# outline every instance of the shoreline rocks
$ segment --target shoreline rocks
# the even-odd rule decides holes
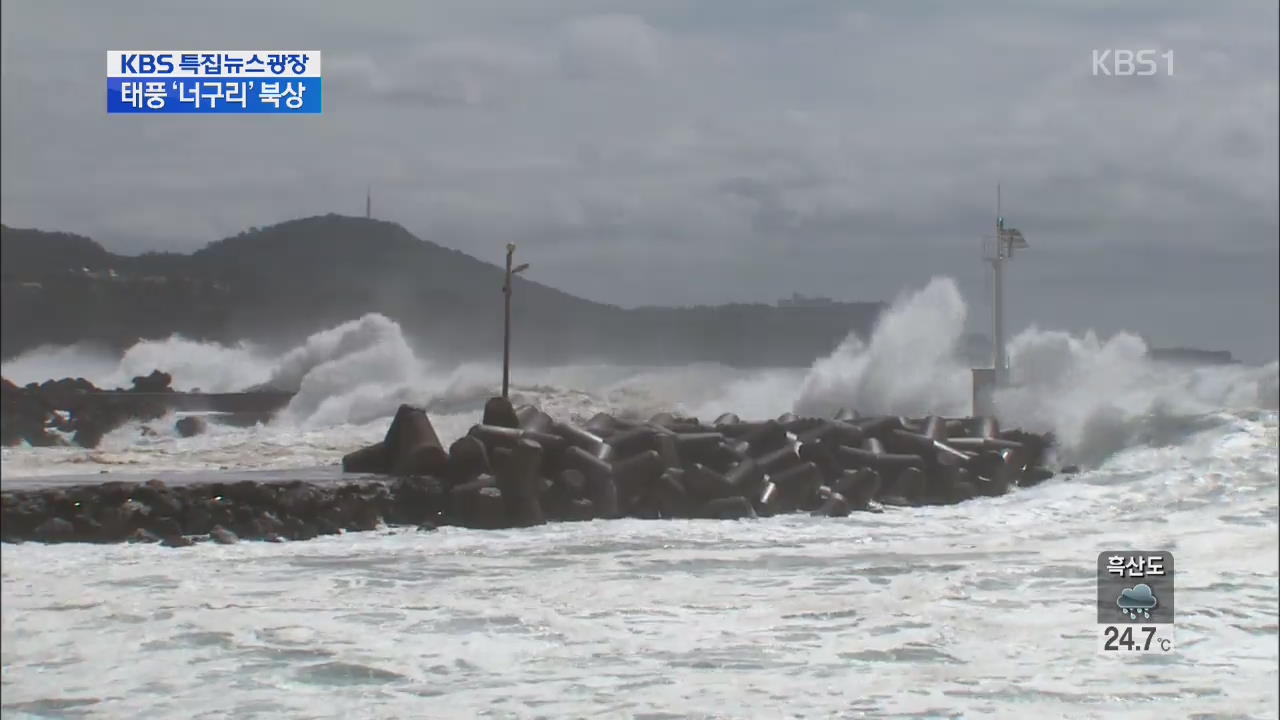
[[[83,378],[66,378],[20,387],[7,379],[0,379],[0,445],[13,446],[25,442],[34,447],[74,445],[92,449],[98,446],[105,435],[131,420],[154,421],[175,410],[229,413],[223,420],[246,419],[253,421],[265,420],[287,404],[293,394],[273,391],[210,394],[172,390],[170,374],[155,370],[150,375],[134,377],[132,388],[110,390],[97,387]],[[183,438],[199,434],[207,428],[207,420],[196,415],[190,415],[177,421],[174,428]],[[63,437],[71,434],[70,442]]]
[[[895,507],[953,504],[1038,484],[1054,474],[1047,466],[1054,438],[1018,430],[1001,430],[992,418],[864,418],[843,410],[832,419],[784,417],[751,423],[726,413],[710,425],[665,413],[642,423],[599,414],[584,426],[554,419],[532,406],[517,408],[497,397],[486,405],[483,420],[445,450],[424,410],[406,405],[398,409],[384,440],[343,457],[343,471],[370,475],[335,484],[239,481],[170,486],[159,480],[0,492],[0,540],[7,542],[157,542],[178,548],[198,541],[229,544],[244,540],[283,541],[396,526],[432,529],[446,524],[481,529],[529,527],[545,523],[628,517],[650,519],[691,518],[738,520],[792,513],[838,518]]]

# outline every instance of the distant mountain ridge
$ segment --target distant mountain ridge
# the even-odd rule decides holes
[[[317,331],[374,311],[392,318],[435,359],[494,357],[501,351],[503,269],[454,250],[418,238],[396,223],[330,214],[290,221],[216,241],[190,255],[171,253],[118,256],[85,236],[0,226],[0,312],[4,321],[0,351],[6,358],[41,345],[90,341],[121,349],[141,339],[179,334],[196,339],[230,342],[246,339],[286,347]],[[545,363],[593,360],[654,364],[712,361],[739,366],[802,365],[830,352],[851,330],[866,338],[885,306],[881,302],[785,305],[745,304],[689,308],[623,308],[586,300],[523,278],[516,278],[518,301],[512,336],[520,362]]]

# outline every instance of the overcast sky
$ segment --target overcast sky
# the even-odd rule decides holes
[[[505,242],[517,242],[531,278],[592,299],[622,305],[772,301],[796,291],[847,300],[888,299],[938,273],[954,276],[969,299],[971,329],[989,331],[986,277],[978,253],[981,235],[991,233],[997,180],[1004,185],[1004,215],[1032,244],[1009,270],[1011,325],[1140,332],[1156,344],[1223,348],[1255,362],[1276,358],[1278,289],[1277,3],[1273,2],[1029,2],[817,1],[625,2],[424,0],[420,2],[76,2],[8,0],[3,4],[2,222],[86,234],[117,251],[190,250],[247,228],[327,212],[363,214],[366,183],[373,186],[375,216],[399,222],[420,237],[499,263]],[[324,113],[317,117],[227,116],[107,116],[103,53],[113,49],[318,49],[324,51]],[[1093,76],[1092,50],[1107,48],[1173,50],[1173,75],[1114,77]]]

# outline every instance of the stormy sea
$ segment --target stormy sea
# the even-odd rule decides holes
[[[1138,336],[1077,334],[1032,328],[1010,340],[1013,384],[996,396],[1003,425],[1055,433],[1058,463],[1081,469],[1002,497],[833,518],[793,515],[746,521],[596,521],[497,531],[399,528],[279,544],[256,542],[175,549],[151,545],[3,545],[3,717],[364,718],[461,717],[861,717],[1258,718],[1278,716],[1277,364],[1191,367],[1152,362]],[[4,487],[124,479],[187,482],[233,477],[339,479],[341,455],[381,438],[399,402],[425,405],[445,445],[468,430],[502,374],[494,362],[441,366],[384,317],[370,314],[316,334],[288,353],[270,353],[248,342],[224,347],[176,337],[138,343],[120,357],[83,346],[46,347],[3,363],[3,376],[20,383],[72,376],[112,388],[159,367],[173,375],[175,388],[228,392],[262,384],[297,391],[290,405],[270,423],[251,427],[212,424],[206,434],[181,439],[168,418],[112,431],[98,448],[4,448]],[[895,302],[870,338],[852,337],[809,367],[738,369],[717,365],[629,367],[597,362],[534,369],[516,364],[511,399],[581,422],[601,411],[643,418],[665,410],[707,419],[729,410],[747,419],[835,412],[966,415],[971,407],[970,373],[955,351],[968,311],[953,283],[941,278]],[[1095,562],[1100,550],[1170,550],[1176,560],[1176,651],[1167,655],[1103,656],[1096,645]]]

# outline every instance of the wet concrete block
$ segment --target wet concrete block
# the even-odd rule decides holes
[[[683,481],[686,471],[680,468],[669,468],[662,473],[654,487],[652,495],[661,518],[681,518],[690,517],[692,513],[692,504]]]
[[[780,449],[790,443],[787,432],[783,426],[775,421],[771,420],[760,424],[739,438],[749,443],[751,456],[757,457]]]
[[[385,474],[389,472],[389,462],[384,441],[380,441],[374,444],[347,454],[342,458],[342,466],[343,472],[352,473],[364,473]]]
[[[820,504],[809,513],[813,516],[820,517],[847,517],[850,513],[850,507],[843,494],[826,489],[828,491],[818,493]]]
[[[879,473],[873,469],[867,468],[842,471],[833,488],[845,498],[851,508],[856,509],[867,509],[871,504],[872,500],[878,496],[882,483]]]
[[[523,430],[539,432],[549,432],[554,421],[549,415],[535,406],[529,405],[524,405],[516,409],[516,416],[519,428]]]
[[[481,424],[511,428],[520,428],[520,421],[509,399],[498,396],[489,399],[484,406]]]
[[[657,451],[649,450],[619,461],[613,464],[613,475],[620,497],[629,499],[635,496],[644,494],[662,473],[666,469]]]
[[[768,475],[769,481],[778,488],[780,496],[778,501],[782,511],[793,511],[808,504],[822,483],[823,479],[819,470],[816,465],[810,462],[805,462],[774,474]]]
[[[713,426],[736,425],[742,422],[737,414],[730,412],[726,412],[717,417],[713,422]]]
[[[467,434],[452,443],[449,449],[449,460],[445,476],[455,483],[460,483],[468,481],[481,474],[493,472],[488,450],[480,438]]]
[[[898,470],[908,467],[925,468],[925,461],[920,455],[895,453],[877,453],[872,451],[842,446],[837,449],[835,453],[837,464],[846,469],[854,469],[862,467],[870,467],[881,471],[892,470]]]
[[[612,448],[604,442],[602,437],[574,424],[557,421],[552,426],[551,432],[564,440],[569,447],[578,447],[598,458],[607,461],[612,459]]]
[[[527,527],[544,524],[545,519],[541,505],[542,488],[539,470],[542,458],[542,448],[532,440],[522,439],[512,448],[511,460],[497,473],[497,481],[506,510],[507,525],[514,527]]]
[[[709,464],[714,460],[716,453],[721,442],[725,439],[723,435],[717,432],[695,432],[691,433],[676,433],[675,438],[677,451],[682,465],[688,467],[694,463]]]
[[[696,501],[702,501],[727,497],[735,494],[736,490],[732,483],[722,474],[699,463],[695,463],[685,472],[683,480],[684,485],[690,496]]]
[[[642,426],[623,431],[607,437],[606,443],[612,448],[612,458],[616,460],[627,458],[647,450],[655,449],[658,437],[656,432],[651,428]]]
[[[755,519],[757,515],[752,505],[746,498],[739,496],[733,496],[710,500],[702,504],[698,509],[696,513],[698,517],[708,519],[734,520],[743,519]]]
[[[422,474],[443,474],[448,468],[448,457],[425,411],[408,405],[400,405],[384,440],[390,472],[397,475]]]

